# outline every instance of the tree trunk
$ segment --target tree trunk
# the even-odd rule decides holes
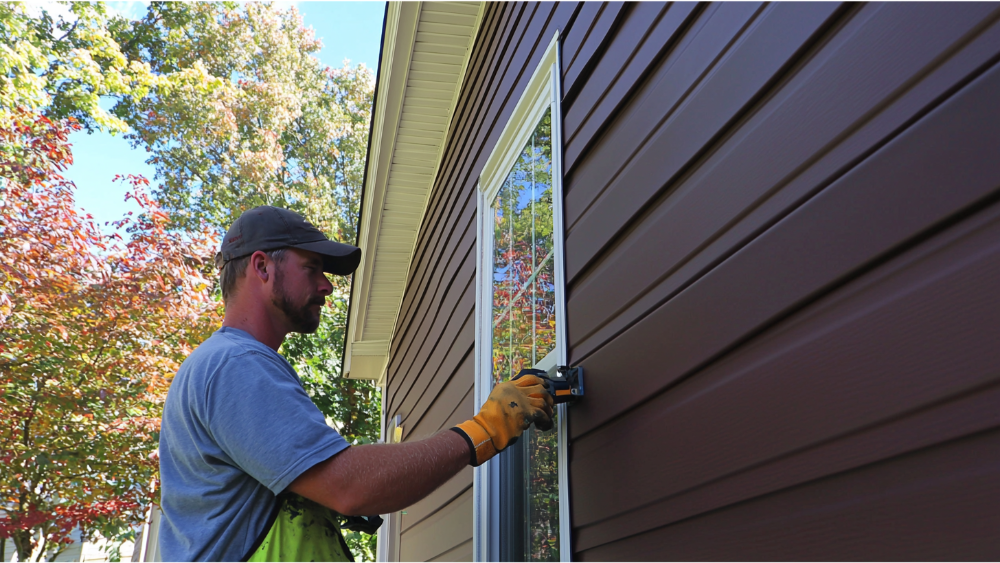
[[[21,530],[13,533],[11,537],[13,541],[18,561],[29,561],[32,550],[31,534],[30,531],[25,531]]]

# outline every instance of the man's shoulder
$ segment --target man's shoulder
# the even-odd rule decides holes
[[[275,353],[271,350],[245,333],[236,329],[224,327],[214,333],[190,354],[184,363],[199,364],[205,362],[215,363],[224,362],[230,358],[251,354],[269,357]]]
[[[205,383],[212,379],[220,372],[233,369],[240,370],[248,369],[243,360],[253,358],[252,364],[259,366],[268,366],[276,363],[272,357],[275,353],[241,331],[223,328],[217,331],[200,345],[185,359],[177,373],[175,384],[185,380],[195,380]],[[262,359],[272,360],[262,362]]]

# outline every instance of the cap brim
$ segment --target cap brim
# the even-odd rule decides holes
[[[361,258],[361,249],[355,246],[328,240],[322,240],[313,242],[290,245],[291,247],[318,253],[324,257],[324,271],[336,275],[349,275],[358,268]]]

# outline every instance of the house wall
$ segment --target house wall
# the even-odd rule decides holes
[[[403,414],[404,439],[420,438],[472,416],[476,184],[482,168],[555,29],[562,38],[567,299],[571,364],[584,366],[587,397],[570,409],[570,482],[575,559],[994,559],[1000,556],[1000,410],[1000,181],[1000,66],[1000,7],[996,4],[637,4],[489,4],[476,44],[438,177],[422,224],[391,351],[387,382],[387,416]],[[404,514],[400,554],[403,559],[471,558],[471,469]]]
[[[108,543],[105,539],[99,537],[92,541],[82,542],[80,528],[75,528],[70,535],[71,543],[65,546],[61,552],[54,558],[46,561],[59,562],[109,562]],[[0,552],[0,561],[5,562],[16,560],[17,551],[12,539],[7,538]],[[119,554],[122,561],[131,560],[134,552],[135,542],[125,541],[119,547]]]

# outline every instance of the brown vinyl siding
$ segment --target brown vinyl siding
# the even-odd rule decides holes
[[[1000,112],[993,100],[1000,86],[997,4],[779,5],[723,4],[694,9],[695,21],[671,23],[669,10],[654,24],[683,33],[621,103],[607,94],[629,70],[597,62],[593,72],[566,113],[568,317],[572,362],[585,366],[588,397],[570,412],[570,469],[575,549],[580,559],[809,559],[997,557],[999,515],[991,508],[1000,498],[996,465],[988,460],[998,441],[988,433],[998,422],[989,405],[1000,364],[1000,301],[992,290],[1000,280],[995,257],[1000,229],[985,230],[1000,183]],[[616,107],[613,117],[589,126],[599,138],[574,133],[604,107]],[[604,57],[621,41],[636,50],[636,33],[609,41]],[[961,252],[951,238],[968,229]],[[908,475],[890,486],[886,475]]]
[[[622,17],[628,13],[630,5],[624,2],[585,2],[580,6],[578,15],[572,24],[576,27],[572,34],[566,33],[569,29],[565,28],[561,29],[562,40],[563,92],[570,100],[577,92],[580,78],[590,73],[597,59],[594,55],[604,50],[609,42],[615,37],[615,31]]]
[[[404,530],[400,543],[400,561],[427,561],[443,557],[450,552],[454,555],[460,555],[455,551],[461,551],[461,546],[468,545],[467,553],[460,554],[471,559],[471,535],[466,532],[471,531],[470,515],[472,511],[472,489],[467,487],[461,496]]]
[[[585,367],[587,397],[570,409],[570,485],[575,558],[584,560],[701,559],[995,559],[1000,556],[1000,434],[1000,292],[1000,104],[1000,11],[997,4],[833,4],[492,3],[487,6],[417,242],[391,349],[386,391],[387,417],[402,414],[405,440],[423,438],[473,415],[477,182],[479,174],[556,28],[562,37],[567,308],[571,362]],[[471,469],[404,514],[400,555],[405,560],[472,558]]]
[[[578,80],[579,75],[571,75],[564,44],[563,63],[565,69],[564,102],[567,108],[563,122],[564,138],[564,170],[572,170],[582,152],[588,149],[590,144],[610,123],[609,117],[618,112],[638,82],[644,80],[653,67],[680,36],[679,30],[687,26],[702,9],[697,3],[667,4],[651,2],[636,5],[633,9],[617,12],[623,15],[621,26],[615,37],[621,36],[621,40],[610,45],[604,56],[598,59],[592,72],[597,76],[611,77],[607,82]]]
[[[838,474],[876,471],[880,461],[905,456],[994,428],[1000,421],[996,403],[1000,387],[997,373],[1000,303],[990,289],[1000,283],[1000,207],[994,204],[830,293],[672,389],[637,408],[627,416],[575,442],[573,485],[588,492],[574,496],[580,548],[697,517],[712,520],[748,499],[752,503],[786,488],[820,486]],[[868,523],[871,543],[882,533],[886,548],[842,546],[842,556],[825,553],[830,559],[925,557],[924,549],[943,540],[926,528],[907,528],[903,522],[860,512],[855,515]],[[913,504],[912,510],[925,512],[928,527],[941,518],[929,513],[937,510],[963,520],[961,512],[982,502],[1000,501],[1000,484],[984,488],[968,486],[945,506]],[[678,455],[649,465],[642,435],[628,432],[629,427],[685,429],[664,434],[656,448]],[[614,476],[600,461],[610,458],[645,471],[631,472],[628,484],[609,488],[606,481]],[[927,540],[908,542],[908,551],[894,553],[900,537],[927,532]],[[846,542],[850,529],[830,528],[827,543]],[[952,557],[961,559],[987,546],[970,543],[968,553],[952,545]],[[868,491],[843,494],[839,501],[863,504]],[[984,464],[978,471],[1000,478],[1000,466]],[[996,526],[995,510],[978,514]],[[796,509],[820,511],[835,508],[812,505]],[[717,546],[714,558],[734,558]],[[945,481],[962,477],[939,474],[933,478]],[[788,545],[787,558],[803,547]],[[609,504],[621,513],[608,518]],[[897,485],[881,482],[887,494]],[[926,493],[932,496],[935,485],[928,481]],[[601,522],[590,527],[584,517]]]

